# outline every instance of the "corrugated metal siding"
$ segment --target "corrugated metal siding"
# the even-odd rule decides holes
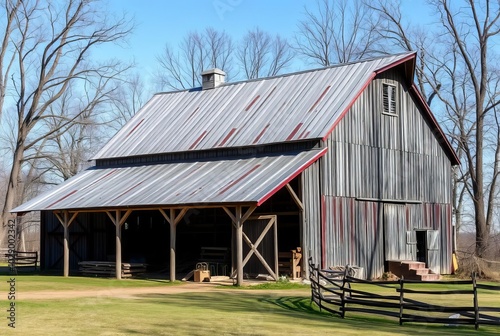
[[[402,205],[388,204],[394,213],[391,220],[386,218],[385,254],[388,259],[413,259],[416,252],[415,247],[408,243],[408,233],[416,229],[439,229],[441,248],[439,255],[442,273],[450,273],[451,269],[451,200],[451,163],[433,131],[404,85],[403,77],[394,69],[377,76],[361,95],[324,143],[329,152],[322,159],[323,192],[326,247],[323,258],[327,266],[353,263],[367,268],[367,275],[371,277],[381,276],[384,268],[384,217],[388,217],[391,210],[383,211],[376,206],[377,212],[371,207],[365,208],[359,204],[365,203],[355,199],[400,200]],[[397,86],[398,117],[382,114],[382,83],[389,83]],[[375,220],[378,231],[369,231],[371,219]],[[404,204],[406,200],[423,202],[421,204]],[[369,255],[374,259],[368,262]],[[385,205],[381,202],[374,204]]]
[[[433,132],[408,93],[404,85],[397,81],[378,77],[371,83],[345,116],[327,140],[328,153],[325,159],[325,171],[331,172],[325,179],[325,191],[327,195],[384,199],[415,200],[432,203],[451,203],[451,164]],[[395,117],[382,114],[382,83],[387,81],[397,86],[399,116]],[[397,77],[394,72],[388,71],[387,77]],[[403,113],[401,106],[405,108]]]
[[[363,267],[368,278],[376,278],[382,275],[384,267],[384,252],[383,231],[381,223],[379,219],[380,208],[380,204],[375,202],[356,201],[352,198],[325,196],[324,201],[325,212],[327,215],[325,219],[325,235],[326,251],[324,263],[325,267],[336,266],[354,265]]]
[[[69,229],[70,261],[70,269],[74,270],[78,270],[78,262],[84,260],[107,260],[107,232],[114,232],[114,227],[108,222],[105,214],[101,213],[80,213],[71,225]],[[43,270],[63,269],[63,228],[56,217],[49,211],[42,211],[41,214],[42,235],[41,240],[44,242],[40,257],[41,265]]]
[[[304,212],[304,220],[302,233],[303,235],[302,240],[304,243],[304,251],[308,256],[312,257],[315,263],[319,263],[321,260],[321,216],[321,202],[320,163],[318,161],[314,163],[302,173],[301,178],[302,201],[305,209]]]
[[[224,85],[216,89],[199,91],[185,91],[155,95],[108,143],[95,157],[95,159],[111,158],[173,152],[256,145],[319,138],[324,138],[349,105],[376,71],[401,60],[412,58],[415,54],[407,53],[316,70],[275,77]]]
[[[194,204],[257,203],[263,201],[278,189],[324,154],[326,150],[313,150],[304,152],[254,158],[198,162],[188,162],[112,168],[91,168],[81,173],[55,188],[16,208],[12,212],[21,212],[39,210],[94,208],[141,206]]]

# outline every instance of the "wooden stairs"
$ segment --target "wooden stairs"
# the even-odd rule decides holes
[[[412,261],[388,261],[389,271],[395,275],[400,278],[403,277],[408,280],[431,281],[440,280],[441,276],[431,271],[430,269],[426,268],[426,264],[424,262]]]

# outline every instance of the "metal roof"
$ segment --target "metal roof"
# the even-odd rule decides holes
[[[267,144],[309,139],[325,138],[362,91],[378,72],[407,61],[415,61],[415,52],[396,55],[309,71],[262,79],[226,84],[211,90],[190,90],[157,94],[97,153],[94,159],[99,159],[207,149]]]
[[[93,167],[82,172],[51,190],[10,211],[12,212],[25,212],[37,210],[87,209],[195,205],[250,203],[260,205],[282,187],[325,153],[327,149],[303,151],[302,152],[252,158],[210,161],[185,162],[137,166],[104,168]]]

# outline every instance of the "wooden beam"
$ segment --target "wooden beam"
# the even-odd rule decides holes
[[[236,221],[237,221],[235,216],[227,207],[223,206],[223,210],[227,213],[231,220],[233,225],[235,225]]]
[[[304,207],[302,202],[298,196],[290,185],[291,184],[287,183],[286,186],[287,189],[292,198],[300,210],[304,211]]]
[[[266,260],[265,260],[257,249],[258,247],[269,230],[275,223],[274,215],[268,223],[264,229],[261,233],[258,239],[253,244],[245,233],[243,233],[243,238],[247,244],[251,248],[247,255],[243,261],[243,265],[244,267],[254,253],[274,279],[277,280],[278,271],[272,270]],[[275,242],[275,269],[277,269],[277,243],[276,245],[277,239],[277,235],[276,224],[275,226],[274,234]]]

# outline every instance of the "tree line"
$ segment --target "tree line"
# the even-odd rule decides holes
[[[433,107],[462,164],[454,169],[453,208],[456,224],[460,230],[464,222],[472,222],[476,233],[475,251],[478,256],[486,255],[490,235],[498,218],[498,177],[500,166],[500,119],[498,115],[500,76],[498,53],[500,6],[497,0],[427,0],[422,6],[429,16],[424,19],[403,16],[400,0],[318,0],[307,4],[292,37],[284,37],[255,27],[236,40],[226,32],[209,27],[186,34],[178,45],[166,44],[161,54],[157,55],[158,70],[151,83],[145,83],[142,77],[134,73],[134,67],[117,59],[101,60],[93,57],[93,52],[105,45],[122,42],[133,32],[134,22],[126,16],[118,16],[108,12],[100,0],[70,0],[66,1],[32,0],[3,0],[1,5],[0,28],[0,88],[1,152],[4,157],[5,183],[0,184],[3,232],[12,208],[38,193],[48,184],[57,184],[85,168],[91,155],[144,104],[148,86],[154,84],[158,90],[176,90],[200,86],[200,74],[203,70],[216,67],[224,70],[230,79],[251,79],[276,75],[295,68],[299,61],[309,68],[353,61],[370,57],[407,51],[417,51],[416,82],[423,96]]]

